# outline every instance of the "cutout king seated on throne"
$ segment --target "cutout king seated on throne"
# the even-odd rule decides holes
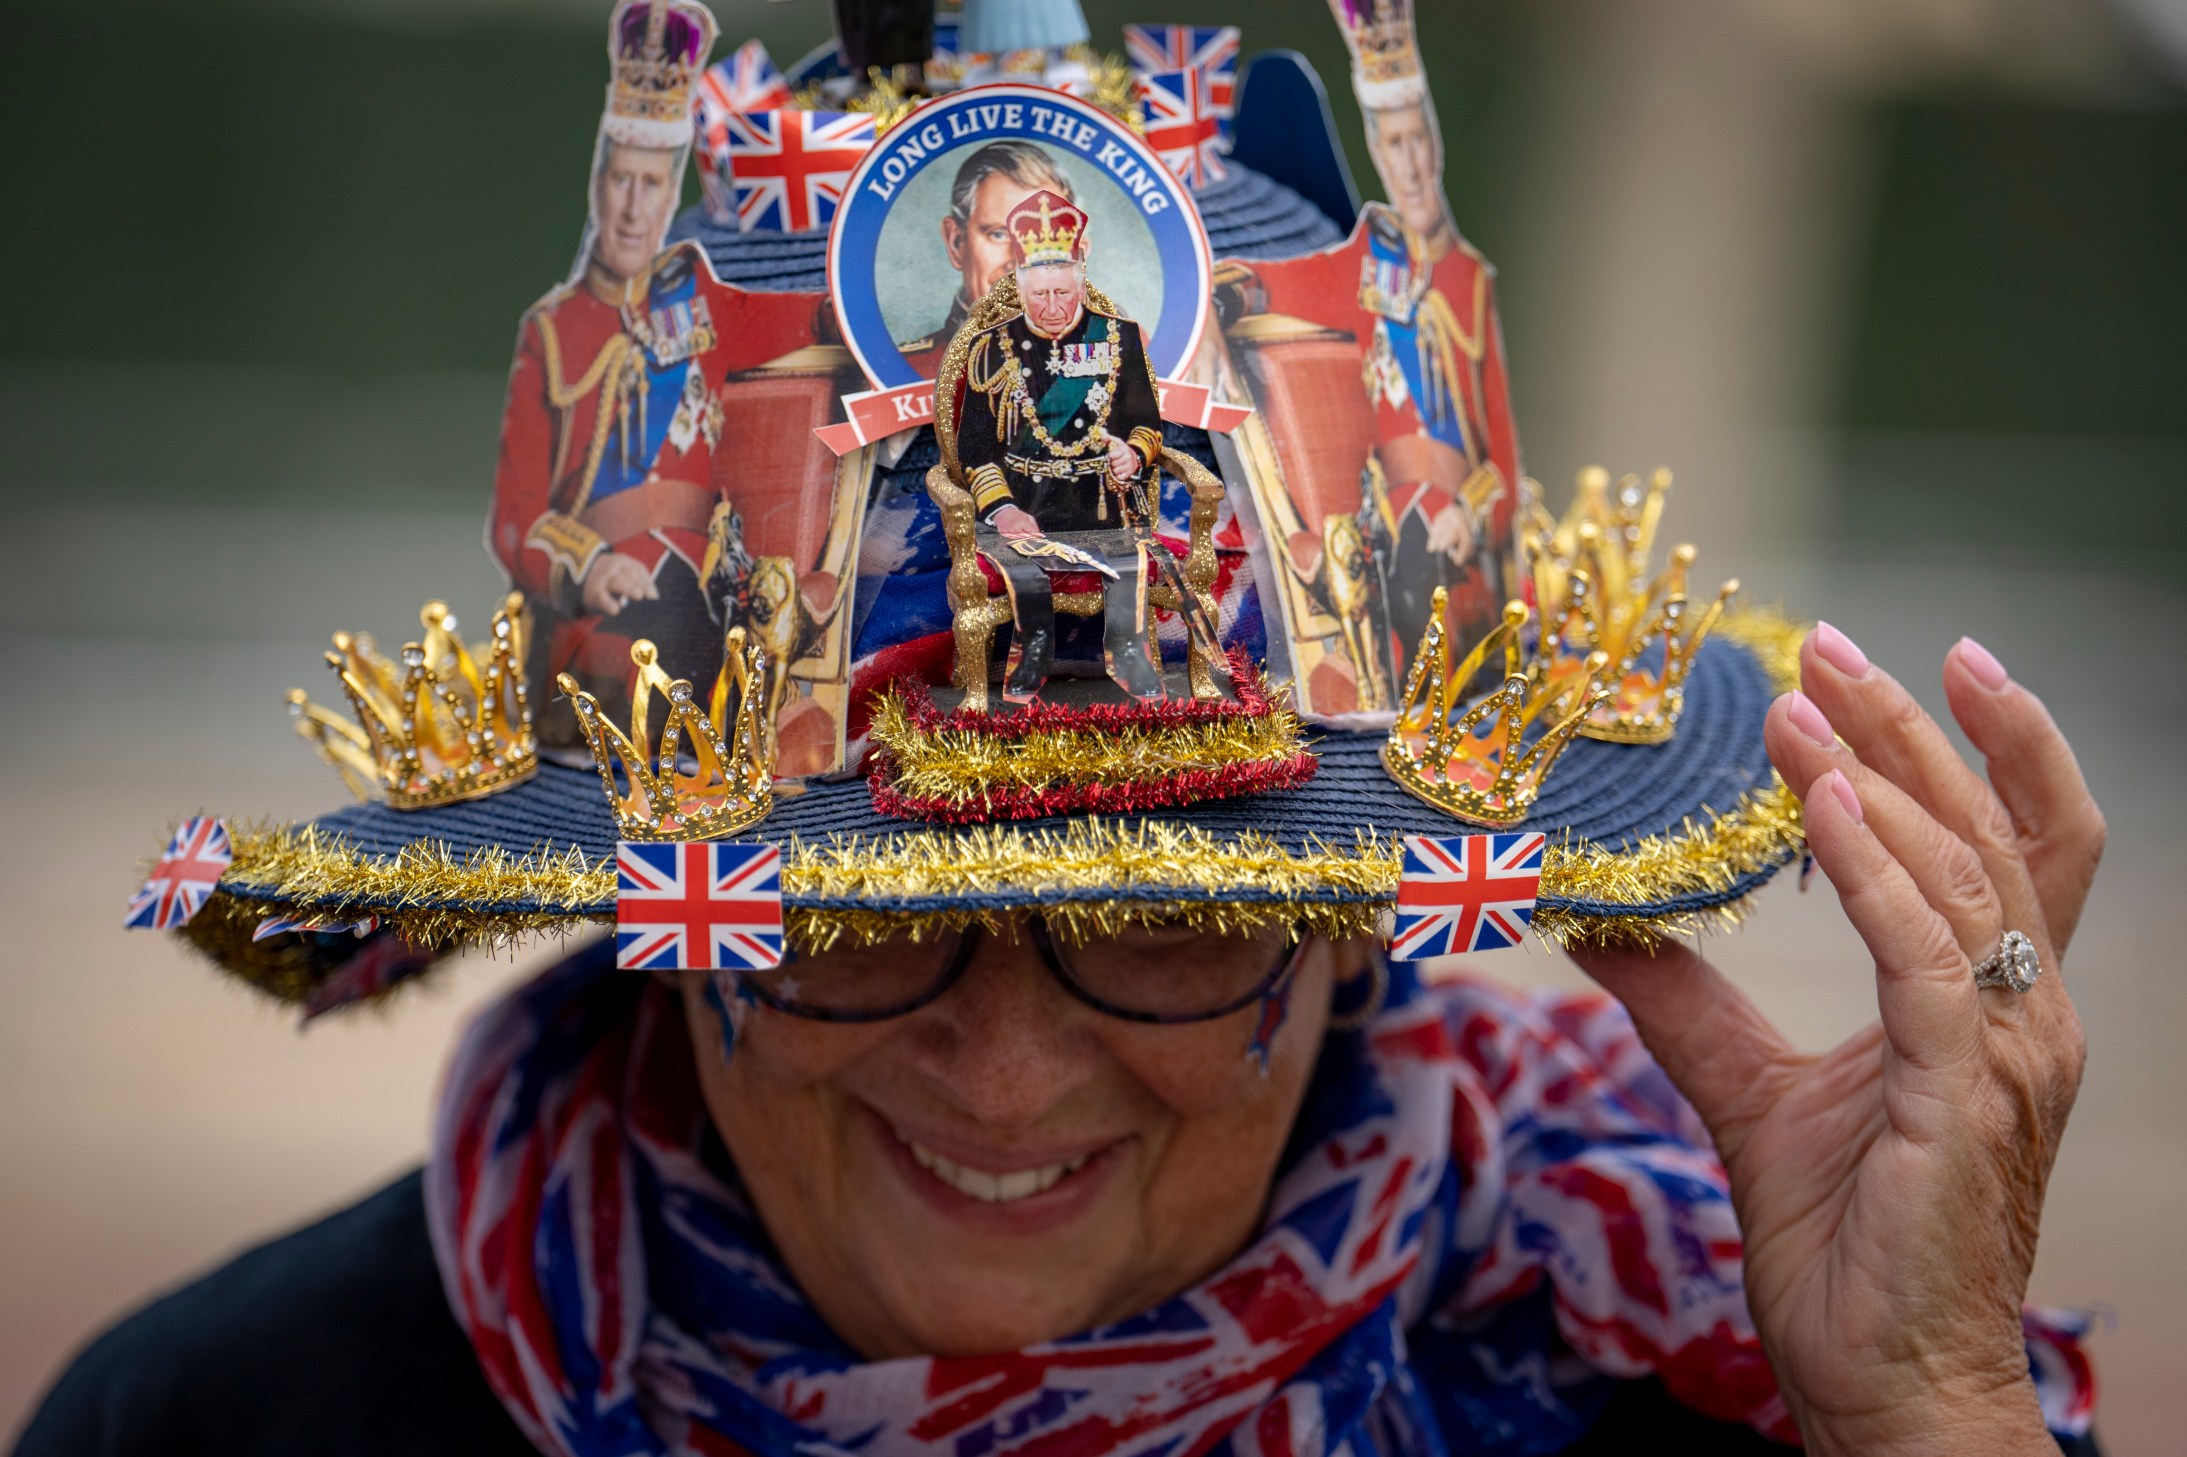
[[[1194,458],[1164,447],[1156,383],[1140,327],[1086,280],[1087,213],[1053,191],[1039,190],[1009,212],[1014,265],[983,297],[950,343],[936,386],[937,434],[943,460],[927,476],[949,546],[955,695],[941,704],[919,683],[898,681],[876,709],[871,784],[878,807],[903,817],[970,822],[1090,810],[1123,812],[1293,786],[1315,771],[1289,703],[1222,648],[1212,585],[1218,571],[1212,535],[1224,485]],[[1100,670],[1090,674],[1058,653],[1057,614],[1102,620]],[[1184,482],[1192,502],[1183,557],[1156,535],[1163,472]],[[1155,610],[1178,612],[1188,629],[1186,674],[1166,677],[1153,627]],[[995,634],[1012,629],[1000,709],[989,708]]]
[[[1016,627],[1004,696],[1017,703],[1032,700],[1055,668],[1054,594],[1050,576],[1098,575],[1104,622],[1103,665],[1118,687],[1135,700],[1165,696],[1147,639],[1146,555],[1167,550],[1151,543],[1152,512],[1163,446],[1157,395],[1139,326],[1090,294],[1086,273],[1087,214],[1056,192],[1040,189],[1008,214],[1016,308],[998,286],[953,341],[945,372],[955,408],[951,429],[960,488],[969,491],[981,528],[982,554],[1003,576]]]

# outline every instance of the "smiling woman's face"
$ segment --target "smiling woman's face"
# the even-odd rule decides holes
[[[707,1105],[790,1272],[830,1328],[866,1357],[1000,1352],[1067,1335],[1150,1308],[1218,1268],[1252,1237],[1324,1033],[1332,976],[1353,969],[1363,953],[1318,942],[1306,948],[1289,983],[1290,1013],[1274,1040],[1268,1077],[1247,1057],[1258,1006],[1202,1023],[1151,1026],[1109,1017],[1076,1000],[1046,971],[1024,935],[985,937],[960,981],[934,1003],[902,1017],[863,1025],[814,1022],[753,1006],[729,1059],[699,973],[686,977],[685,1000]]]

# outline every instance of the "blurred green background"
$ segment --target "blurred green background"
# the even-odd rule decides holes
[[[103,497],[234,503],[481,499],[490,472],[500,374],[520,310],[565,270],[584,216],[581,177],[605,73],[596,4],[233,3],[170,0],[101,11],[127,18],[89,43],[76,11],[12,7],[9,51],[28,59],[0,99],[13,150],[14,226],[0,231],[0,410],[8,434],[4,489],[27,501]],[[1806,520],[1854,545],[2071,555],[2177,580],[2187,532],[2165,508],[2187,484],[2187,109],[2129,17],[2063,76],[2012,50],[2058,49],[2052,33],[1935,40],[1872,17],[1876,39],[1820,39],[1781,2],[1763,45],[1813,52],[1798,83],[1832,113],[1841,157],[1793,189],[1833,235],[1825,318],[1775,344],[1811,381],[1788,422],[1820,441],[1821,482]],[[1448,0],[1428,20],[1429,69],[1450,144],[1449,189],[1463,227],[1503,268],[1507,333],[1533,469],[1556,479],[1616,441],[1566,440],[1580,425],[1562,405],[1584,289],[1539,238],[1544,199],[1558,188],[1556,97],[1584,89],[1619,127],[1649,125],[1646,76],[1572,77],[1636,21],[1550,0]],[[1296,47],[1330,79],[1362,189],[1373,196],[1335,29],[1315,0],[1253,6],[1246,48]],[[823,0],[721,5],[725,42],[757,34],[785,65],[829,31]],[[1229,5],[1090,2],[1097,43],[1151,7],[1179,20],[1237,18]],[[1620,219],[1608,207],[1579,225],[1615,235]],[[1662,358],[1632,358],[1622,368],[1657,373]]]

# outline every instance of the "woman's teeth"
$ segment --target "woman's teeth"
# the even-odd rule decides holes
[[[1034,1168],[996,1174],[955,1164],[913,1140],[904,1141],[919,1165],[962,1193],[988,1203],[1013,1202],[1044,1191],[1085,1165],[1090,1155]]]

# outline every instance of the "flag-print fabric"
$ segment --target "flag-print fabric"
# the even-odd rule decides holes
[[[698,85],[694,115],[696,150],[706,208],[719,222],[734,220],[734,204],[730,187],[731,166],[728,151],[729,118],[735,114],[789,109],[794,103],[787,80],[773,62],[763,43],[755,39],[746,42],[730,55],[706,69]]]
[[[1204,73],[1195,69],[1140,75],[1135,84],[1144,115],[1144,137],[1173,174],[1189,188],[1201,189],[1226,177],[1218,119],[1209,101],[1209,84]]]
[[[355,953],[308,992],[304,1001],[301,1022],[307,1024],[326,1013],[372,998],[431,968],[437,958],[432,952],[409,941],[398,931],[392,929],[367,935]]]
[[[194,817],[179,826],[148,880],[130,903],[125,914],[125,929],[173,930],[182,927],[196,914],[232,861],[233,851],[224,822],[212,817]]]
[[[1058,1453],[1398,1457],[1555,1452],[1590,1426],[1617,1378],[1655,1375],[1686,1406],[1786,1441],[1794,1434],[1744,1306],[1740,1244],[1722,1172],[1696,1120],[1641,1048],[1624,1013],[1601,994],[1520,994],[1470,978],[1425,989],[1396,963],[1385,1007],[1362,1032],[1331,1035],[1259,1237],[1200,1285],[1118,1325],[1008,1355],[863,1361],[828,1331],[779,1262],[710,1125],[695,1077],[681,995],[652,978],[617,976],[601,942],[516,990],[473,1023],[446,1078],[426,1180],[427,1213],[446,1288],[494,1390],[535,1445],[566,1457],[662,1453],[813,1457]],[[2030,1362],[2070,1385],[2078,1354],[2070,1336],[2046,1331]],[[2045,1409],[2075,1410],[2070,1389]]]
[[[275,915],[262,919],[251,935],[254,943],[285,934],[309,934],[329,937],[344,934],[362,938],[377,930],[380,924],[379,917],[369,916],[355,920],[309,916],[298,917]]]
[[[620,842],[617,855],[616,953],[618,967],[637,970],[766,970],[780,965],[784,952],[779,849],[769,844],[719,842],[681,843]]]
[[[1406,836],[1402,845],[1402,867],[1389,950],[1397,960],[1414,960],[1503,949],[1521,944],[1530,925],[1539,889],[1547,837],[1538,831],[1443,837]]]
[[[730,114],[726,119],[725,148],[732,210],[739,230],[801,231],[825,227],[832,220],[852,173],[876,139],[873,115],[781,109],[772,111]]]
[[[1208,26],[1133,24],[1123,27],[1128,63],[1136,78],[1172,71],[1199,70],[1207,79],[1209,105],[1220,122],[1223,136],[1228,138],[1235,105],[1235,82],[1240,53],[1240,30],[1233,26]]]

